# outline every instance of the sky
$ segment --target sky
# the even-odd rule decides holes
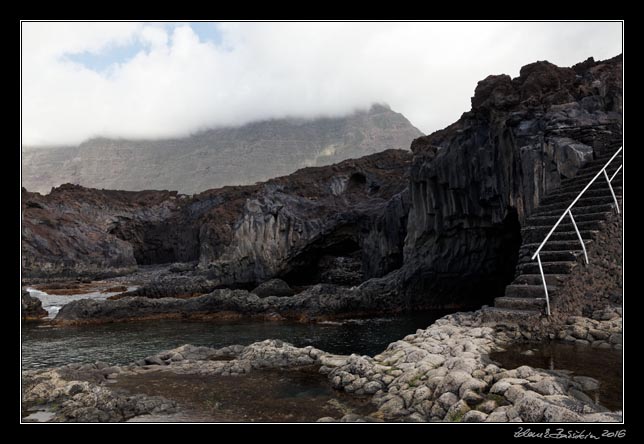
[[[26,146],[50,146],[76,144],[93,137],[149,139],[184,136],[210,127],[242,125],[253,121],[287,117],[310,118],[346,115],[376,103],[385,103],[408,118],[419,129],[427,134],[453,123],[469,108],[477,82],[492,74],[518,75],[522,65],[545,59],[560,66],[571,66],[592,56],[599,61],[622,53],[622,22],[395,22],[311,23],[203,22],[193,23],[115,22],[22,22],[21,31],[22,144]]]

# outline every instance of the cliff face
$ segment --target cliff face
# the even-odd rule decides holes
[[[512,278],[520,236],[520,225],[538,205],[541,195],[560,186],[561,179],[574,176],[578,168],[606,148],[622,140],[622,63],[621,56],[602,62],[587,61],[570,68],[560,68],[547,62],[538,62],[522,67],[518,79],[503,75],[489,77],[479,83],[472,99],[472,109],[451,126],[412,142],[414,156],[410,182],[411,206],[404,249],[403,290],[409,300],[431,305],[462,302],[489,302],[491,297],[502,295],[502,289]]]
[[[340,118],[321,118],[312,120],[282,119],[252,123],[236,128],[223,128],[204,131],[185,138],[158,140],[92,139],[78,146],[38,149],[25,147],[23,151],[23,186],[31,191],[46,193],[53,187],[66,183],[78,184],[86,187],[125,190],[168,189],[190,194],[228,185],[246,185],[291,173],[303,167],[329,165],[350,158],[356,158],[393,148],[408,149],[412,140],[422,134],[402,115],[385,106],[374,105],[371,109]]]
[[[137,227],[163,222],[177,209],[176,193],[164,191],[124,192],[105,190],[92,190],[68,184],[55,189],[47,197],[22,189],[22,258],[23,274],[27,276],[61,276],[118,274],[134,270],[137,264],[136,257],[137,253],[132,244],[114,234],[125,225],[132,227],[129,231],[135,236],[145,236]]]
[[[167,191],[128,192],[87,189],[79,186],[65,185],[44,196],[23,190],[23,270],[26,276],[91,275],[107,271],[122,272],[142,264],[198,261],[198,269],[208,277],[213,285],[252,285],[274,276],[283,276],[292,282],[306,284],[319,282],[329,276],[343,275],[350,281],[360,282],[367,277],[380,276],[401,265],[408,199],[406,193],[411,154],[400,150],[388,151],[327,167],[309,168],[261,184],[215,189],[190,197]]]

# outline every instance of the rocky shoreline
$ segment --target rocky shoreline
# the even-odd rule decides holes
[[[323,417],[310,419],[325,422],[339,421],[444,422],[618,422],[622,420],[621,412],[612,412],[594,403],[590,395],[597,387],[597,380],[576,376],[564,371],[538,369],[526,366],[510,370],[501,368],[490,361],[489,354],[525,337],[524,333],[485,321],[484,310],[445,316],[428,327],[391,344],[381,353],[373,357],[353,355],[334,355],[312,347],[299,348],[278,340],[267,340],[246,346],[237,345],[218,349],[186,345],[154,355],[126,366],[111,366],[104,363],[88,364],[70,364],[56,369],[23,371],[23,412],[49,409],[53,421],[103,422],[108,421],[144,420],[149,414],[160,420],[181,412],[181,406],[171,399],[137,393],[120,393],[111,389],[112,385],[135,375],[149,375],[164,372],[174,375],[200,375],[215,378],[229,378],[267,369],[294,370],[313,366],[328,378],[328,382],[334,389],[370,400],[374,411],[366,416],[351,413],[338,417]],[[621,309],[598,310],[598,316],[611,319],[582,321],[594,327],[586,332],[585,341],[608,334],[609,340],[604,342],[616,348],[622,347],[609,338],[621,333]],[[551,329],[550,335],[566,338],[571,330],[580,334],[581,317],[557,332]]]
[[[48,315],[47,311],[43,309],[41,301],[37,298],[31,296],[28,291],[23,289],[21,292],[21,316],[23,321],[38,321],[47,316]]]

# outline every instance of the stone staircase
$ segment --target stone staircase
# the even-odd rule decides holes
[[[503,297],[496,298],[494,308],[489,308],[490,314],[499,315],[505,318],[522,318],[543,315],[546,302],[542,279],[537,261],[530,259],[562,214],[579,193],[610,159],[620,145],[612,147],[580,169],[574,178],[563,180],[560,188],[545,196],[536,211],[527,220],[521,232],[522,238],[515,280],[507,286]],[[586,265],[582,248],[570,218],[566,216],[540,252],[541,261],[551,304],[557,296],[557,290],[576,267]],[[584,194],[571,210],[581,236],[584,240],[587,250],[611,213],[615,211],[614,200],[604,177],[600,176]],[[611,182],[616,196],[621,205],[622,187],[622,169]],[[610,178],[622,162],[621,152],[606,170]]]

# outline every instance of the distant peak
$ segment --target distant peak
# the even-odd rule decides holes
[[[369,113],[373,113],[390,112],[392,111],[390,106],[388,104],[384,103],[376,103],[372,104],[369,110]]]

